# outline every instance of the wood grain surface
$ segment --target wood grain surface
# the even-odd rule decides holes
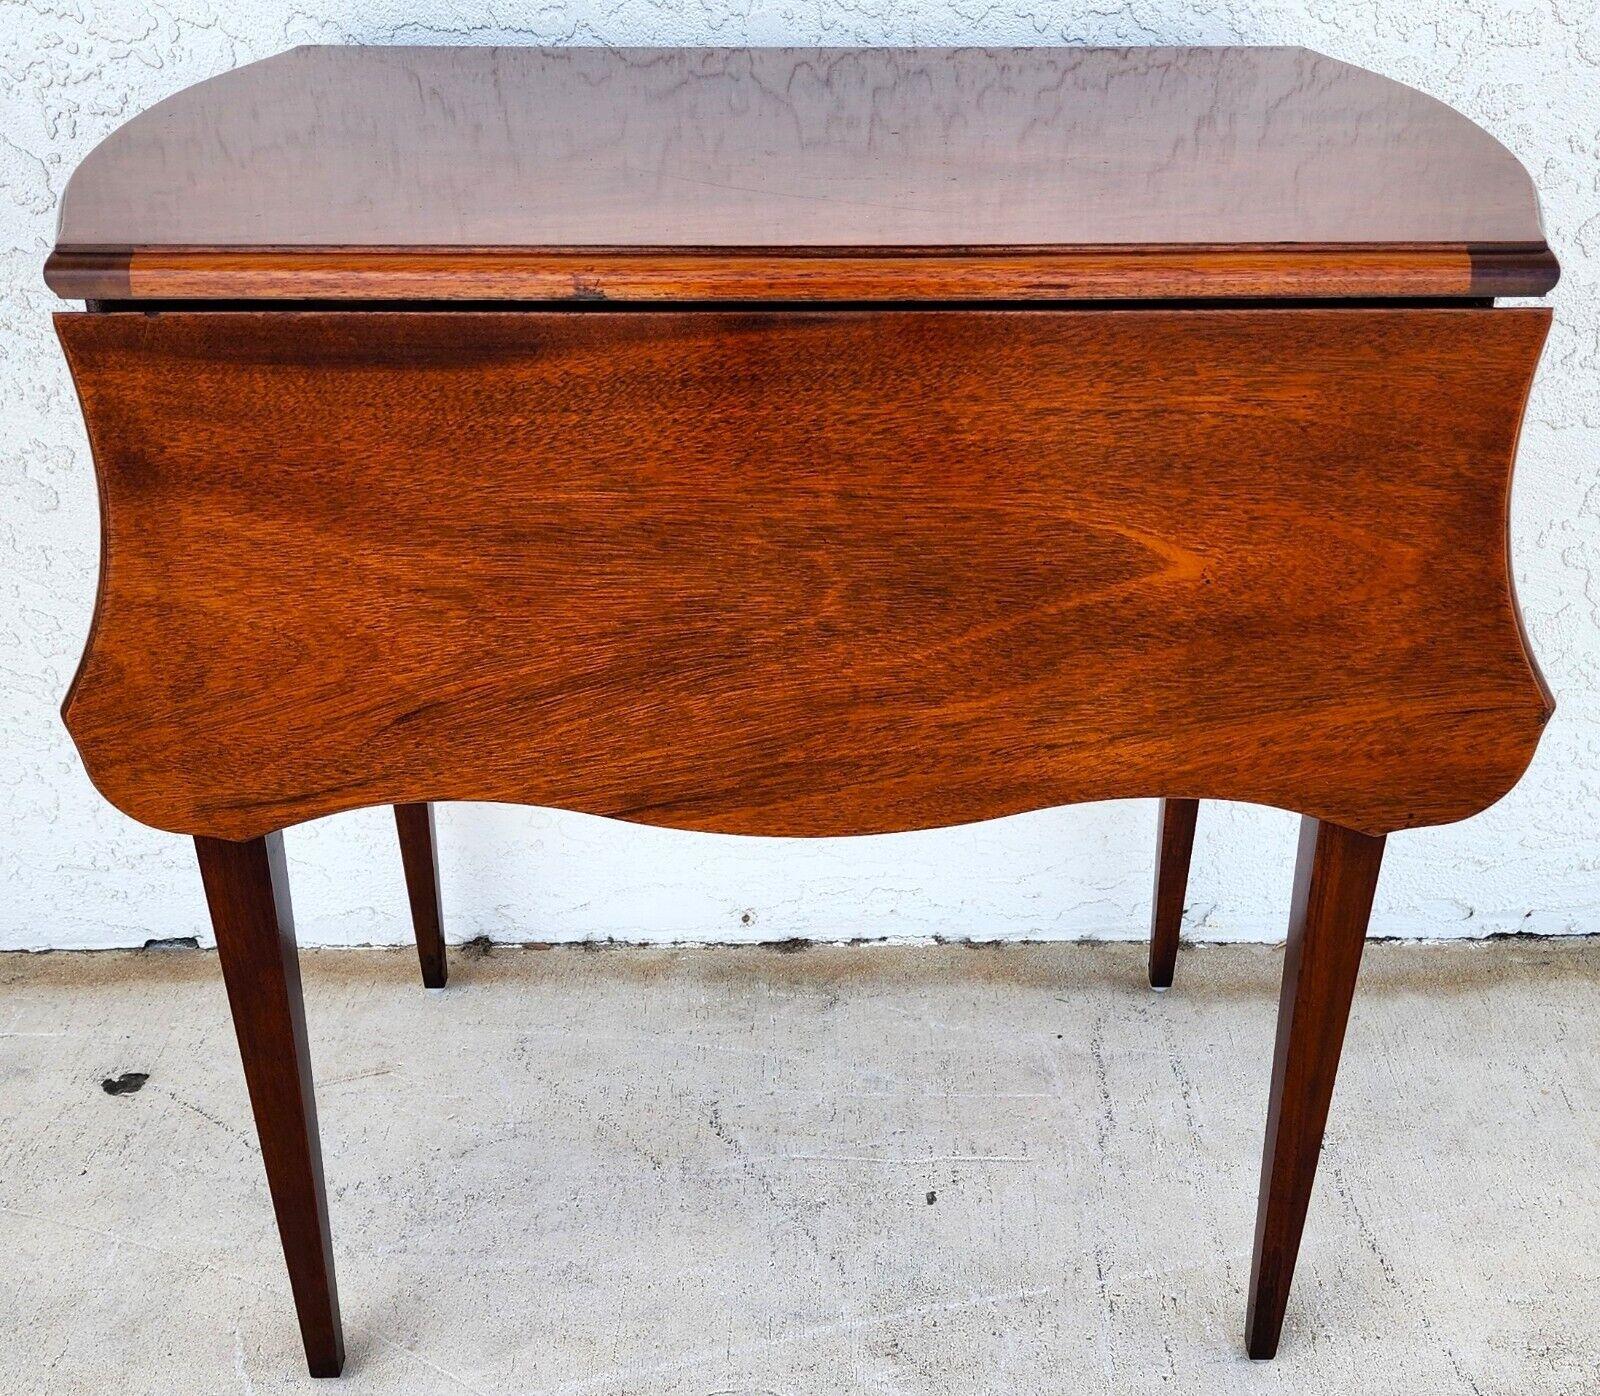
[[[656,251],[474,249],[469,255],[450,249],[104,249],[53,254],[46,271],[49,284],[63,297],[96,300],[502,300],[587,302],[724,301],[1074,301],[1184,299],[1482,298],[1542,295],[1555,284],[1559,269],[1544,245],[1481,250],[1449,245],[1086,248],[1067,250],[994,249],[943,253],[875,253],[847,249],[790,255],[725,248],[714,255]]]
[[[335,1378],[343,1369],[345,1354],[295,931],[281,836],[273,834],[239,843],[197,837],[196,848],[280,1236],[310,1375]]]
[[[1245,1331],[1246,1350],[1252,1359],[1269,1360],[1276,1355],[1314,1182],[1386,841],[1307,818],[1302,820],[1281,989]]]
[[[395,805],[394,813],[423,984],[436,989],[445,987],[448,979],[448,961],[443,932],[443,916],[440,892],[436,834],[432,806],[427,804]]]
[[[1151,987],[1161,989],[1169,988],[1173,982],[1198,815],[1198,801],[1190,799],[1161,799],[1158,810],[1158,848],[1153,890],[1148,972]]]
[[[57,316],[94,447],[104,506],[103,578],[92,637],[64,713],[93,780],[114,805],[152,826],[235,840],[353,806],[461,799],[536,803],[680,828],[783,835],[855,834],[959,823],[1061,803],[1124,796],[1237,799],[1291,808],[1370,834],[1466,817],[1504,794],[1529,762],[1552,705],[1524,646],[1507,568],[1506,509],[1515,437],[1550,315],[1536,309],[731,312],[118,313]]]
[[[1556,279],[1531,181],[1513,155],[1468,119],[1409,86],[1294,48],[690,49],[310,47],[283,54],[188,88],[122,125],[84,160],[67,185],[47,282],[63,296],[93,298],[795,299],[799,300],[1541,295]]]

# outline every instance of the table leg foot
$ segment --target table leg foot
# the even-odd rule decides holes
[[[1173,980],[1199,803],[1193,799],[1162,799],[1158,814],[1159,842],[1153,897],[1149,967],[1150,985],[1161,990],[1171,986]]]
[[[244,1069],[310,1372],[315,1377],[339,1376],[345,1359],[293,921],[280,834],[238,843],[197,836],[195,841]]]
[[[447,981],[447,959],[442,930],[442,905],[440,900],[433,808],[430,803],[395,804],[394,811],[423,982],[428,988],[443,988]]]
[[[1307,817],[1302,821],[1276,1038],[1246,1328],[1246,1347],[1251,1358],[1270,1359],[1276,1353],[1317,1165],[1385,841]]]

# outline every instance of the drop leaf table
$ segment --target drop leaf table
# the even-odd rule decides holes
[[[844,835],[945,826],[1080,800],[1162,798],[1150,978],[1170,983],[1198,800],[1256,801],[1302,815],[1244,1340],[1258,1359],[1277,1349],[1386,834],[1470,817],[1506,793],[1529,763],[1553,707],[1522,632],[1508,564],[1507,504],[1518,429],[1551,314],[1536,304],[1557,278],[1528,175],[1495,140],[1444,105],[1402,85],[1299,49],[627,50],[301,48],[180,92],[117,130],[82,162],[66,191],[46,282],[85,310],[56,315],[96,461],[104,527],[99,600],[64,718],[97,789],[135,820],[195,838],[310,1371],[337,1375],[344,1355],[281,829],[344,809],[393,805],[426,984],[446,981],[430,806],[444,800],[521,802],[719,834]]]

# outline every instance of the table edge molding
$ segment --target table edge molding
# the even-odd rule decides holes
[[[44,281],[63,300],[492,300],[579,303],[601,301],[1007,301],[1280,298],[1357,299],[1540,297],[1555,287],[1560,265],[1543,242],[1478,244],[1320,244],[1027,247],[584,248],[490,247],[116,247],[58,246],[45,262]]]

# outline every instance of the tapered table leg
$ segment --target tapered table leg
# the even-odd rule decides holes
[[[345,1359],[293,921],[280,834],[237,843],[197,836],[196,846],[309,1368],[314,1377],[339,1376]]]
[[[442,907],[439,888],[433,809],[429,802],[393,806],[423,982],[427,988],[443,988],[447,981],[447,959],[442,930]]]
[[[1156,988],[1168,988],[1173,980],[1199,803],[1192,799],[1162,799],[1158,814],[1159,842],[1153,897],[1149,966],[1150,984]]]
[[[1246,1326],[1246,1347],[1251,1358],[1268,1359],[1276,1353],[1317,1165],[1385,841],[1306,817],[1302,822],[1280,1004]]]

